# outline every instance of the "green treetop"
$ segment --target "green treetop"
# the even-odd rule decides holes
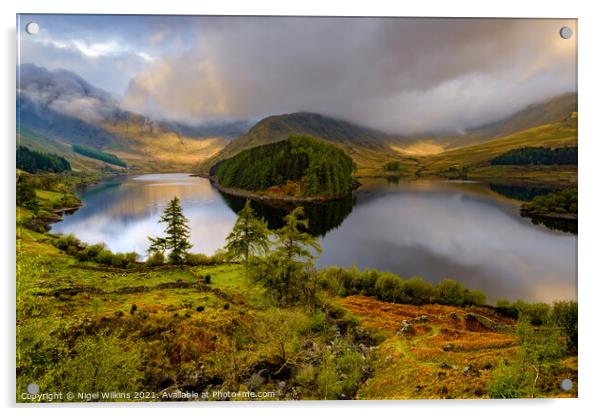
[[[304,216],[302,207],[298,207],[285,217],[285,225],[275,232],[275,249],[264,259],[260,259],[252,263],[251,275],[252,279],[261,283],[274,297],[279,303],[288,304],[299,301],[302,297],[306,285],[305,281],[313,268],[313,261],[315,256],[311,249],[313,248],[317,253],[321,253],[321,248],[314,237],[301,229],[308,227],[308,220]]]
[[[232,259],[242,259],[245,264],[245,268],[248,269],[249,258],[254,255],[263,255],[269,250],[269,234],[266,221],[256,217],[255,213],[250,204],[250,200],[247,199],[244,207],[238,214],[237,220],[231,232],[227,238],[226,250]]]
[[[159,237],[155,238],[149,237],[151,244],[148,251],[151,253],[170,251],[168,259],[172,263],[181,264],[186,260],[186,256],[188,251],[192,246],[188,240],[190,236],[190,229],[188,225],[188,220],[184,215],[178,198],[174,197],[168,204],[163,213],[159,222],[167,223],[165,232],[167,237]]]

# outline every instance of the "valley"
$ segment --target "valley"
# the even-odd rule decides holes
[[[577,386],[577,176],[578,118],[576,93],[561,94],[534,104],[502,119],[456,133],[392,134],[319,113],[302,112],[268,115],[257,120],[176,121],[152,118],[123,108],[118,99],[71,72],[24,65],[17,108],[17,393],[34,380],[43,391],[149,391],[153,397],[94,397],[89,400],[143,401],[223,399],[219,394],[232,391],[265,393],[269,400],[577,397],[577,389],[560,390],[559,379],[570,378]],[[64,105],[64,101],[86,103],[80,107]]]

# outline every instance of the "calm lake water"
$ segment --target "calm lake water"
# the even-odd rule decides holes
[[[321,204],[305,205],[313,235],[319,236],[324,252],[316,263],[320,267],[331,265],[377,269],[395,272],[403,277],[420,276],[433,283],[447,277],[457,280],[469,288],[483,290],[491,303],[500,298],[548,302],[558,299],[576,299],[577,236],[534,224],[519,215],[520,201],[547,192],[541,189],[497,186],[468,182],[430,181],[397,182],[384,180],[365,180],[353,197]],[[136,251],[143,256],[148,246],[147,236],[161,235],[163,228],[158,220],[168,201],[175,196],[180,197],[185,215],[190,219],[192,250],[210,254],[222,246],[236,219],[236,211],[242,207],[244,200],[222,194],[211,186],[208,180],[181,174],[153,174],[112,179],[90,187],[79,193],[85,206],[52,227],[53,233],[72,233],[87,243],[104,242],[114,252]],[[280,204],[271,205],[254,203],[255,210],[267,219],[270,227],[280,227],[282,216],[292,207]]]

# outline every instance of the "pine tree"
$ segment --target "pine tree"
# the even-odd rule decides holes
[[[174,197],[169,203],[159,221],[168,224],[165,231],[166,237],[161,237],[155,238],[149,237],[151,244],[148,252],[161,252],[170,251],[168,258],[171,263],[180,264],[184,263],[188,251],[192,246],[188,240],[190,236],[190,230],[187,219],[184,215],[178,198]]]
[[[257,218],[250,204],[250,200],[247,199],[244,207],[238,214],[237,220],[232,230],[227,239],[226,249],[231,258],[236,259],[242,258],[245,264],[245,269],[248,271],[249,258],[254,255],[263,255],[268,251],[269,247],[268,228],[265,220]]]
[[[307,229],[309,225],[308,219],[304,217],[303,207],[297,207],[289,214],[284,218],[285,224],[282,228],[276,231],[276,245],[275,256],[280,259],[281,289],[284,293],[280,294],[285,298],[290,298],[296,296],[297,288],[301,282],[294,281],[295,274],[299,274],[304,266],[312,266],[315,256],[310,250],[312,247],[317,253],[321,253],[322,249],[314,237],[307,233],[301,230],[301,227]]]

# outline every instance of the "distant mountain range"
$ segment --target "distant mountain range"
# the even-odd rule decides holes
[[[200,172],[206,172],[214,163],[233,156],[245,149],[286,139],[290,135],[306,134],[332,142],[344,148],[357,162],[361,153],[384,153],[390,156],[409,155],[422,155],[439,153],[445,150],[481,143],[535,127],[568,119],[572,113],[577,111],[577,93],[566,93],[538,103],[533,104],[518,112],[497,122],[484,125],[470,130],[465,134],[449,135],[407,136],[393,135],[377,130],[356,125],[346,121],[313,113],[303,112],[266,117],[237,139],[230,142],[216,155],[204,161],[200,166]]]
[[[412,136],[394,135],[324,115],[306,112],[268,116],[255,124],[248,121],[220,122],[192,125],[149,118],[120,108],[117,99],[107,92],[93,86],[76,74],[63,70],[52,71],[30,64],[23,64],[19,68],[17,107],[18,125],[22,136],[28,136],[30,143],[40,142],[36,137],[45,137],[45,146],[57,142],[57,153],[65,154],[65,145],[79,144],[114,153],[131,166],[155,170],[177,170],[194,166],[199,173],[207,173],[210,167],[219,161],[233,156],[245,149],[286,139],[291,135],[310,135],[336,144],[342,148],[361,166],[370,166],[403,156],[414,157],[481,143],[535,127],[565,120],[577,111],[577,93],[566,93],[532,105],[510,116],[493,123],[470,129],[465,134],[447,135],[420,135]]]
[[[17,120],[21,135],[29,135],[30,142],[38,135],[62,145],[81,144],[100,150],[111,151],[132,164],[147,169],[152,166],[167,170],[190,166],[220,150],[228,141],[247,131],[251,125],[248,121],[217,122],[194,125],[152,119],[120,108],[117,99],[105,91],[95,87],[73,72],[62,70],[51,71],[31,64],[22,64],[18,70]],[[63,155],[65,146],[57,146],[56,152]]]

